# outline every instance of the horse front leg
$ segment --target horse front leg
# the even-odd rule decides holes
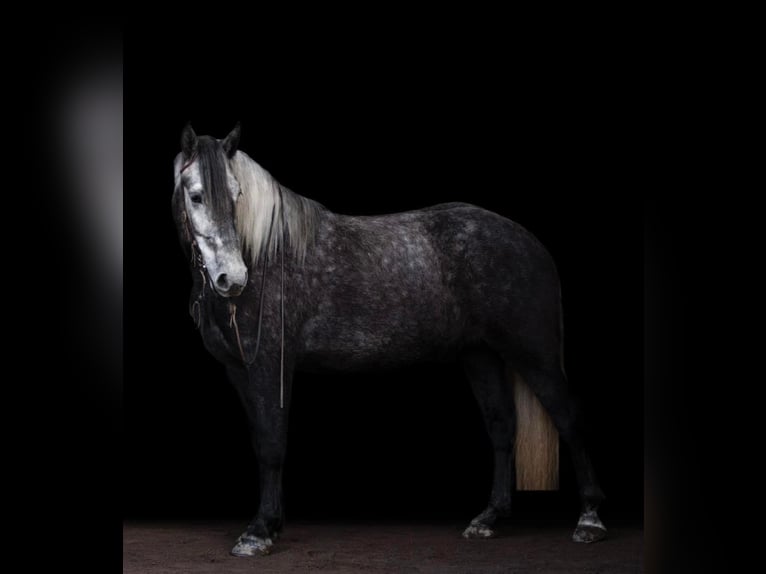
[[[246,373],[236,372],[230,375],[239,393],[248,417],[253,446],[259,466],[260,484],[260,500],[258,512],[245,531],[238,539],[230,554],[237,556],[265,555],[269,553],[283,526],[282,491],[282,475],[286,449],[290,380],[286,367],[285,371],[284,408],[280,407],[280,366],[276,365],[262,365]]]

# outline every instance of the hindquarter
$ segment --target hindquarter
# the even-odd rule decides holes
[[[560,345],[560,286],[555,264],[547,251],[533,235],[520,225],[495,213],[471,205],[462,205],[453,209],[440,212],[431,222],[430,232],[434,242],[440,245],[444,280],[447,288],[460,303],[466,324],[481,332],[481,338],[506,351],[514,350],[535,354],[558,352]]]

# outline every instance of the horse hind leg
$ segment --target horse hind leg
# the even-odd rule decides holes
[[[560,435],[569,448],[578,483],[582,506],[581,514],[572,538],[575,542],[592,543],[606,538],[607,532],[598,515],[598,508],[605,497],[598,483],[594,469],[584,443],[579,410],[569,390],[567,381],[559,360],[549,362],[543,366],[520,362],[515,365],[519,374],[538,398],[550,416]]]
[[[498,517],[508,517],[511,507],[511,490],[515,482],[514,447],[516,424],[512,390],[505,375],[505,363],[498,354],[487,348],[468,351],[461,357],[463,366],[481,410],[494,452],[494,473],[492,490],[487,508],[472,520],[463,533],[464,538],[490,538],[495,535],[494,526]]]

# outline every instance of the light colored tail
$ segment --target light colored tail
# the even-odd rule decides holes
[[[540,491],[559,490],[559,439],[557,431],[549,416],[523,379],[510,370],[507,376],[514,377],[514,397],[517,416],[517,430],[515,447],[516,485],[518,490],[536,490]]]

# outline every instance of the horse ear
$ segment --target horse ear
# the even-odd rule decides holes
[[[226,154],[229,158],[233,157],[238,148],[241,132],[241,126],[238,121],[233,129],[226,137],[222,142],[222,146]]]
[[[181,145],[183,154],[186,159],[190,159],[197,150],[198,138],[192,127],[190,122],[187,123],[182,132],[181,139]]]

